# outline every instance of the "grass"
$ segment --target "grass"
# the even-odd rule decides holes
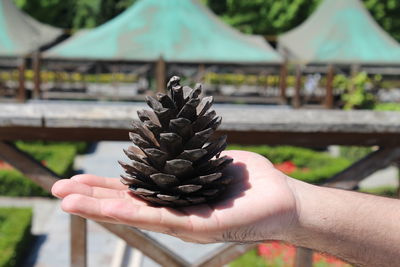
[[[14,267],[21,266],[33,237],[31,233],[32,210],[28,208],[0,208],[0,267]]]
[[[78,153],[82,153],[87,149],[87,144],[83,142],[25,142],[19,141],[15,143],[18,148],[27,153],[57,174],[62,177],[67,177],[71,175],[73,170],[73,165],[75,157]],[[2,181],[0,184],[0,195],[5,196],[50,196],[50,194],[34,183],[28,178],[18,171],[14,169],[0,169],[0,180]]]
[[[293,162],[297,168],[294,172],[290,173],[291,177],[311,183],[318,184],[329,178],[351,165],[352,161],[342,157],[333,157],[327,153],[323,152],[319,152],[309,149],[297,147],[285,146],[272,147],[264,145],[258,146],[252,146],[230,145],[228,149],[242,150],[251,151],[262,155],[268,158],[272,163],[277,164],[288,161]]]

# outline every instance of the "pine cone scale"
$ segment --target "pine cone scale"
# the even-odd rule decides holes
[[[220,152],[226,147],[226,135],[216,139],[212,137],[222,120],[211,108],[213,101],[212,97],[200,98],[201,90],[201,85],[196,85],[193,89],[187,86],[181,87],[179,77],[173,76],[167,84],[170,95],[158,93],[155,98],[147,96],[146,101],[152,110],[144,110],[138,111],[139,121],[133,122],[133,129],[129,136],[134,145],[123,151],[132,162],[128,163],[119,162],[127,174],[121,176],[121,182],[128,186],[133,194],[156,205],[171,206],[181,206],[198,204],[210,201],[220,195],[232,179],[223,175],[222,169],[233,160],[227,157],[219,157]]]

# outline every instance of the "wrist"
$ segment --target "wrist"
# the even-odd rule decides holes
[[[327,212],[329,208],[329,202],[328,197],[330,189],[306,183],[289,177],[288,184],[291,190],[295,200],[295,207],[292,222],[286,234],[282,240],[299,246],[303,246],[307,247],[308,243],[313,241],[315,232],[323,231],[322,229],[330,228],[329,224],[332,223],[334,218],[330,217],[329,211]]]
[[[265,225],[260,228],[267,231],[267,233],[264,233],[265,240],[278,240],[286,242],[292,243],[296,235],[301,228],[301,223],[300,219],[301,211],[301,203],[303,200],[302,196],[307,189],[304,187],[311,186],[305,183],[290,177],[286,175],[285,180],[288,190],[287,196],[285,196],[285,208],[281,207],[280,212],[276,215],[275,219],[275,223],[271,225],[269,221],[266,228]],[[276,227],[271,227],[273,225]]]
[[[282,240],[297,246],[305,247],[334,255],[356,265],[381,266],[393,266],[392,263],[399,260],[398,246],[400,238],[398,231],[398,223],[400,216],[398,200],[373,196],[365,194],[330,188],[311,185],[291,178],[288,183],[296,200],[296,209],[293,223]]]

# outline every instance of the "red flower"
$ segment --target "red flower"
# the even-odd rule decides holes
[[[264,258],[267,263],[272,264],[276,263],[276,260],[280,260],[285,265],[278,265],[283,267],[288,266],[293,266],[296,252],[296,248],[294,246],[285,244],[277,241],[266,243],[258,245],[258,255]],[[334,257],[333,256],[325,255],[318,253],[313,253],[313,263],[325,263],[327,267],[349,267],[349,265]]]
[[[260,244],[258,247],[258,255],[262,256],[267,257],[271,256],[272,252],[270,246],[269,246],[266,244]]]
[[[281,171],[285,173],[286,174],[290,174],[297,170],[297,166],[291,161],[286,161],[281,163],[275,164],[274,163],[275,168],[276,168]]]
[[[6,162],[0,160],[0,169],[9,170],[7,169],[12,169],[13,167]]]

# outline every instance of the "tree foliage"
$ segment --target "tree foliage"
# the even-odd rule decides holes
[[[76,4],[79,0],[70,0],[66,1],[56,0],[17,0],[16,3],[19,6],[26,12],[33,17],[37,19],[42,22],[58,27],[67,29],[72,28],[73,21],[76,15]]]
[[[206,5],[226,22],[244,32],[252,34],[271,35],[273,36],[287,31],[301,24],[315,9],[322,0],[250,0],[199,0]],[[91,28],[99,25],[113,18],[122,12],[137,0],[21,0],[14,0],[23,10],[38,20],[58,27],[70,29]],[[366,6],[377,22],[391,35],[395,38],[400,41],[400,0],[363,0]]]
[[[57,27],[76,30],[83,28],[92,28],[98,26],[118,15],[135,2],[137,0],[67,0],[14,0],[17,5],[24,11],[40,21]]]
[[[224,19],[224,21],[246,33],[266,35],[275,35],[289,30],[304,21],[315,8],[320,0],[283,0],[279,1],[273,0],[256,0],[252,1],[236,0],[208,0],[207,3],[210,8]]]
[[[400,41],[400,1],[396,0],[364,0],[366,6],[372,15],[378,23],[382,27],[391,35],[398,41]]]
[[[242,0],[203,0],[216,14],[222,17],[224,21],[246,33],[266,35],[276,35],[292,29],[302,23],[317,7],[322,0],[283,0],[279,1],[273,0],[254,0],[250,1]],[[363,0],[365,5],[378,24],[397,40],[400,41],[400,5],[400,1],[396,0]]]

